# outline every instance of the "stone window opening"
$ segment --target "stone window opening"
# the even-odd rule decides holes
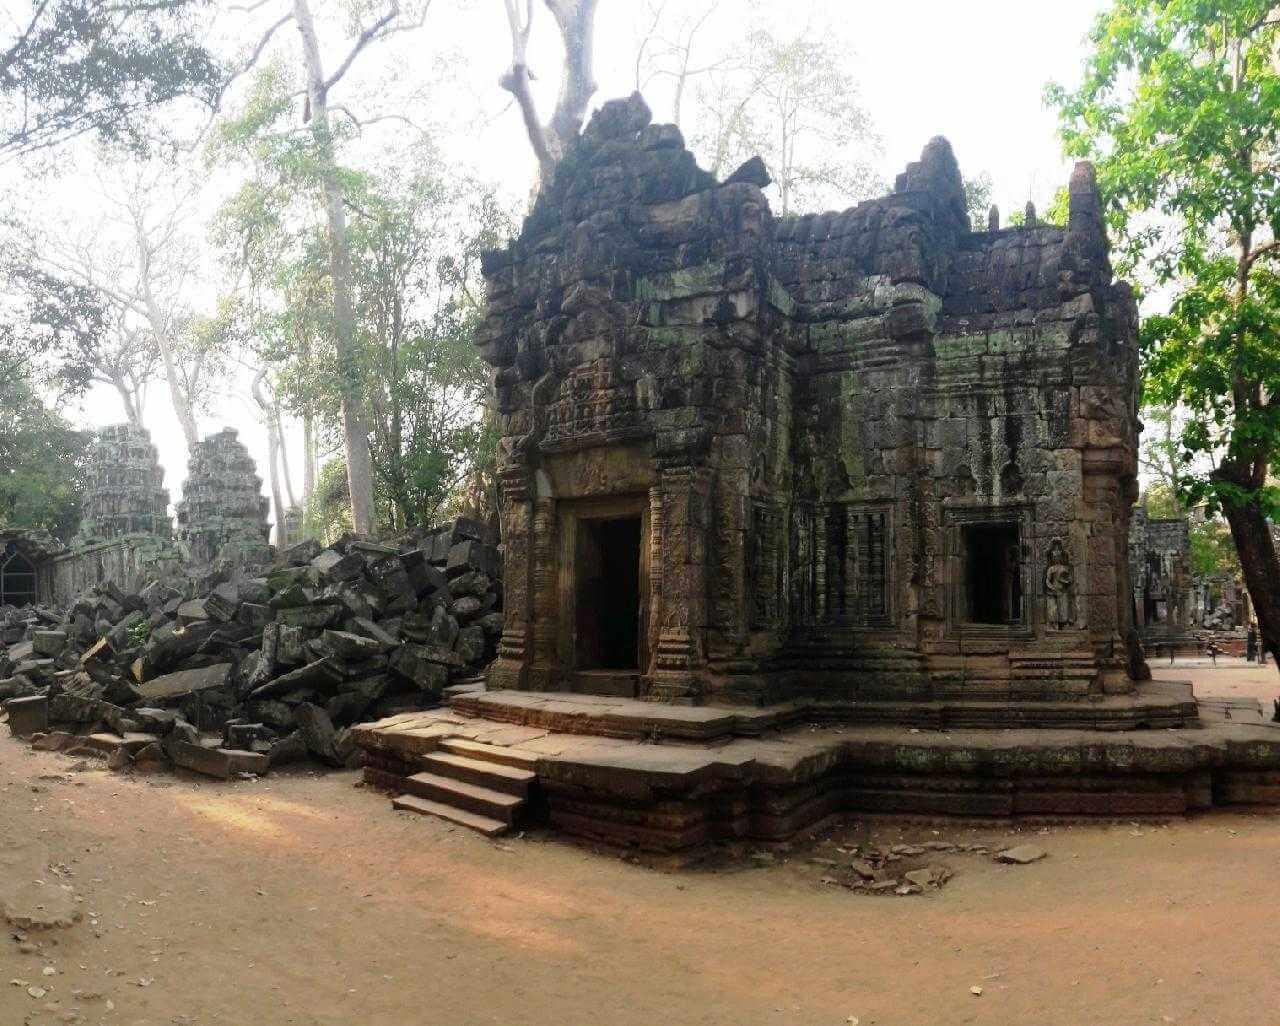
[[[9,605],[18,607],[37,604],[37,587],[35,566],[10,543],[5,552],[0,553],[0,606]]]
[[[973,624],[996,626],[1022,626],[1025,622],[1025,602],[1020,531],[1017,523],[978,523],[965,526],[962,531],[964,563],[965,622]]]
[[[576,667],[581,670],[639,670],[641,595],[641,518],[636,516],[610,519],[582,519],[577,524],[575,568],[576,612]]]

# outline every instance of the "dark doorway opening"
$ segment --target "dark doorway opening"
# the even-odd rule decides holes
[[[639,517],[614,519],[579,520],[576,542],[576,593],[577,665],[581,670],[600,669],[635,670],[639,666],[641,521]]]
[[[967,619],[970,623],[997,625],[1016,625],[1023,622],[1023,593],[1020,538],[1017,524],[974,524],[964,528],[967,612]]]
[[[37,600],[37,583],[34,565],[25,557],[15,550],[10,551],[0,551],[0,606],[6,605],[19,606],[34,605]]]

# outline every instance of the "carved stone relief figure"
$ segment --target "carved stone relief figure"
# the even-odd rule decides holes
[[[1061,540],[1054,538],[1049,550],[1044,580],[1046,597],[1047,624],[1053,629],[1062,630],[1071,628],[1075,624],[1074,607],[1074,596],[1075,584],[1069,557]]]

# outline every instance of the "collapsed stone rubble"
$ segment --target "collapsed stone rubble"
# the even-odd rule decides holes
[[[348,537],[327,548],[310,539],[289,547],[274,565],[242,568],[229,564],[184,578],[156,579],[134,594],[107,583],[85,592],[66,610],[0,607],[0,693],[12,732],[41,748],[107,756],[113,768],[171,765],[225,779],[309,756],[331,766],[355,765],[357,753],[346,727],[361,720],[432,707],[452,688],[462,687],[494,657],[502,623],[497,551],[484,525],[464,519],[393,546]]]

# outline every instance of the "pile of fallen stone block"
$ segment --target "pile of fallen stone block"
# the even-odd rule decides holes
[[[447,692],[479,687],[477,676],[493,657],[502,628],[497,548],[485,525],[463,519],[392,545],[348,537],[327,548],[307,539],[284,551],[274,565],[256,569],[225,568],[189,577],[184,587],[158,580],[129,595],[107,583],[83,595],[59,618],[43,610],[16,612],[0,623],[0,693],[13,735],[32,739],[35,747],[106,756],[114,768],[172,765],[223,778],[309,757],[331,766],[355,765],[359,754],[347,731],[350,724],[437,705]]]

